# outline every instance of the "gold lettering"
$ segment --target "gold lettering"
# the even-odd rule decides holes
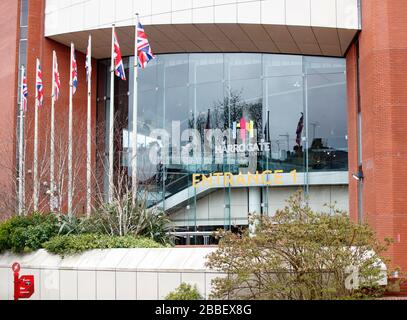
[[[201,177],[201,174],[193,174],[192,179],[192,183],[193,187],[197,188],[197,184],[200,182],[200,181],[201,180],[196,178]]]
[[[248,185],[252,185],[251,184],[253,180],[256,185],[259,184],[259,173],[258,170],[254,176],[252,173],[248,172]]]
[[[208,178],[206,175],[202,175],[202,186],[205,186],[206,184],[207,181],[208,183],[208,185],[211,186],[213,185],[213,181],[212,177],[213,177],[211,173]]]
[[[263,172],[262,175],[262,184],[265,185],[272,185],[272,182],[271,181],[267,181],[266,179],[267,175],[271,174],[274,172],[271,170],[267,170]]]
[[[283,175],[282,177],[283,170],[275,170],[275,174],[274,178],[276,186],[277,185],[282,185],[283,183]]]
[[[237,184],[241,186],[247,186],[247,182],[244,178],[242,174],[243,173],[239,173],[239,175],[237,177]]]
[[[225,173],[224,176],[224,185],[226,186],[230,186],[228,185],[232,186],[234,185],[233,180],[233,175],[230,173]]]
[[[216,182],[218,186],[220,183],[220,177],[223,176],[223,173],[215,173],[213,174],[216,178]]]
[[[291,174],[293,178],[293,183],[296,184],[297,182],[297,172],[298,171],[294,170],[290,172],[292,173]]]

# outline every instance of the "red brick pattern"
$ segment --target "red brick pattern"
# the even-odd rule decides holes
[[[56,135],[62,135],[67,142],[68,132],[69,86],[70,54],[70,48],[55,42],[44,37],[44,12],[45,0],[29,1],[28,40],[28,50],[27,68],[28,88],[30,93],[29,102],[29,108],[26,119],[27,156],[26,163],[26,188],[27,194],[26,199],[31,199],[33,182],[28,172],[33,166],[33,143],[34,129],[35,79],[36,57],[40,58],[43,76],[44,90],[44,105],[39,111],[39,161],[49,156],[49,140],[52,74],[52,51],[55,50],[58,58],[59,69],[61,81],[61,92],[60,97],[55,107],[56,116],[55,121]],[[86,205],[84,200],[86,175],[86,130],[87,108],[87,93],[85,63],[85,55],[77,51],[78,74],[79,86],[73,100],[73,118],[74,152],[73,159],[80,159],[83,164],[79,173],[82,188],[77,188],[75,193],[82,196],[73,200],[80,211],[84,211]],[[92,77],[92,98],[93,102],[92,113],[92,125],[95,132],[96,106],[96,92],[97,66],[94,61]],[[39,200],[43,203],[43,210],[48,210],[48,202]],[[45,195],[41,191],[40,196],[44,200]],[[93,164],[95,157],[95,150],[93,150]],[[56,154],[56,162],[58,162],[58,154]]]
[[[407,11],[407,2],[396,0],[370,0],[362,2],[362,31],[359,37],[360,49],[360,90],[361,98],[363,146],[363,167],[365,179],[363,189],[363,199],[364,215],[367,220],[376,230],[380,238],[390,237],[396,241],[387,253],[392,261],[392,266],[400,266],[403,270],[407,270],[407,119],[407,23],[406,15]],[[356,109],[356,75],[355,71],[356,65],[355,45],[348,52],[347,58],[348,66],[348,100],[349,122],[350,173],[357,171]],[[350,205],[352,218],[357,218],[357,202],[356,181],[350,179]]]
[[[0,85],[2,97],[0,112],[0,187],[1,197],[14,191],[14,178],[9,168],[15,167],[15,158],[16,146],[14,142],[16,127],[17,104],[18,70],[19,14],[19,2],[14,0],[0,0],[0,13],[1,17],[0,22],[1,37],[0,56]],[[8,215],[11,213],[5,212],[4,215]]]

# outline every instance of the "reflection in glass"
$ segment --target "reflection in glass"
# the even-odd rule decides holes
[[[229,186],[225,186],[208,195],[208,203],[200,197],[192,186],[192,174],[226,172],[241,174],[278,170],[288,173],[294,170],[304,175],[305,185],[311,172],[331,172],[346,171],[348,167],[345,59],[284,55],[240,53],[236,54],[174,54],[160,55],[138,74],[138,130],[137,134],[138,174],[140,184],[150,190],[149,205],[165,206],[165,201],[183,193],[187,195],[186,200],[177,204],[171,209],[175,220],[187,230],[201,231],[244,224],[247,208],[245,188],[237,191]],[[115,102],[116,106],[116,118],[121,120],[115,131],[118,136],[115,152],[126,154],[131,151],[133,99],[133,72],[127,65],[134,65],[132,57],[125,59],[129,82],[116,82]],[[99,68],[105,75],[99,83],[99,98],[108,97],[105,103],[97,104],[106,111],[97,114],[108,115],[109,95],[109,61],[99,61]],[[279,204],[273,203],[278,187],[262,186],[262,213],[266,214]],[[164,157],[157,165],[151,162],[148,155],[153,145],[168,148],[168,162]],[[196,130],[201,148],[198,153],[190,150],[188,161],[184,162],[181,157],[181,148],[190,146],[194,138],[190,133]],[[166,129],[170,138],[167,143],[162,137],[150,137],[155,129]],[[206,136],[208,130],[217,130],[221,133],[220,137]],[[269,147],[264,149],[245,150],[246,145]],[[120,165],[130,173],[129,161],[123,161]],[[200,241],[195,238],[187,241],[196,243]]]

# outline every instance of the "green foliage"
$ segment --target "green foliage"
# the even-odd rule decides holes
[[[120,236],[131,235],[137,237],[145,237],[150,238],[157,242],[167,245],[173,243],[173,238],[169,233],[172,229],[170,220],[166,214],[160,211],[146,208],[145,201],[140,200],[138,203],[134,203],[131,194],[116,199],[111,203],[105,203],[101,205],[97,211],[93,213],[89,219],[84,220],[82,226],[84,230],[89,233],[94,233]]]
[[[90,234],[74,235],[60,235],[53,238],[43,244],[44,248],[51,253],[57,254],[62,256],[78,254],[88,250],[99,249],[124,248],[161,248],[163,246],[150,239],[144,238],[139,238],[131,236],[114,236],[95,234]]]
[[[217,251],[209,255],[207,266],[223,273],[228,277],[215,279],[212,298],[227,299],[330,299],[358,298],[375,295],[378,291],[377,281],[381,278],[380,271],[379,256],[386,248],[377,241],[375,234],[368,225],[353,223],[345,212],[337,210],[331,215],[313,212],[305,202],[301,193],[297,193],[288,200],[287,206],[272,217],[254,217],[256,231],[252,235],[248,230],[238,234],[224,232]],[[353,267],[358,273],[356,278],[360,281],[359,289],[353,289],[346,285],[349,278],[349,267]]]
[[[47,241],[58,233],[57,218],[51,214],[43,214],[35,213],[28,216],[19,216],[13,217],[6,221],[0,224],[0,252],[10,250],[17,253],[34,251],[40,249],[43,242]]]
[[[203,300],[203,298],[200,293],[196,286],[197,285],[193,286],[189,284],[183,283],[181,285],[172,292],[168,294],[165,298],[165,300]]]

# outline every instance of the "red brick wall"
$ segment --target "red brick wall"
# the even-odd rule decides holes
[[[8,212],[9,204],[6,198],[10,193],[14,192],[15,184],[15,176],[13,170],[15,167],[15,157],[16,153],[15,144],[16,119],[17,105],[18,71],[19,14],[19,2],[14,0],[2,0],[0,3],[0,27],[1,33],[0,58],[0,85],[2,96],[2,101],[0,109],[0,211],[0,217],[7,216],[12,212]]]
[[[52,80],[52,51],[55,50],[58,58],[59,69],[61,81],[61,95],[55,106],[55,120],[56,136],[60,135],[65,142],[62,148],[67,148],[68,126],[69,92],[70,48],[57,43],[44,37],[44,0],[29,1],[29,18],[27,68],[28,87],[30,94],[28,111],[26,117],[27,156],[26,161],[26,198],[29,206],[32,196],[33,179],[30,171],[33,167],[34,108],[35,102],[35,79],[36,57],[40,58],[43,76],[44,90],[44,105],[39,111],[39,156],[40,170],[45,172],[41,175],[41,184],[49,181],[49,162],[49,141]],[[79,86],[73,100],[73,119],[74,127],[73,131],[74,151],[73,157],[74,163],[78,161],[77,183],[75,192],[74,205],[79,212],[83,212],[86,206],[85,200],[86,166],[86,132],[87,110],[87,92],[85,62],[85,55],[77,51],[78,74]],[[96,76],[97,66],[95,60],[93,64],[92,89],[92,120],[93,132],[95,132],[96,106]],[[47,187],[41,187],[40,202],[42,210],[48,210],[49,206],[48,197],[45,193]],[[67,156],[67,151],[56,152],[56,163],[61,163],[63,158]],[[67,171],[63,175],[67,184]],[[64,196],[64,207],[66,208],[66,196]],[[95,150],[93,150],[93,164],[95,157]],[[66,161],[64,167],[68,170]],[[65,191],[67,186],[65,183]]]
[[[396,0],[371,0],[362,2],[362,31],[359,38],[360,48],[360,87],[362,116],[363,150],[363,168],[365,177],[363,189],[363,199],[364,215],[367,220],[376,230],[380,238],[389,237],[396,239],[388,254],[392,261],[392,266],[399,266],[407,272],[407,125],[407,21],[406,17],[407,9],[407,2]],[[355,81],[355,46],[348,52],[348,84],[350,168],[351,172],[356,172],[356,121],[355,110],[356,106]],[[356,183],[350,179],[350,199],[351,217],[357,217],[357,202]]]

